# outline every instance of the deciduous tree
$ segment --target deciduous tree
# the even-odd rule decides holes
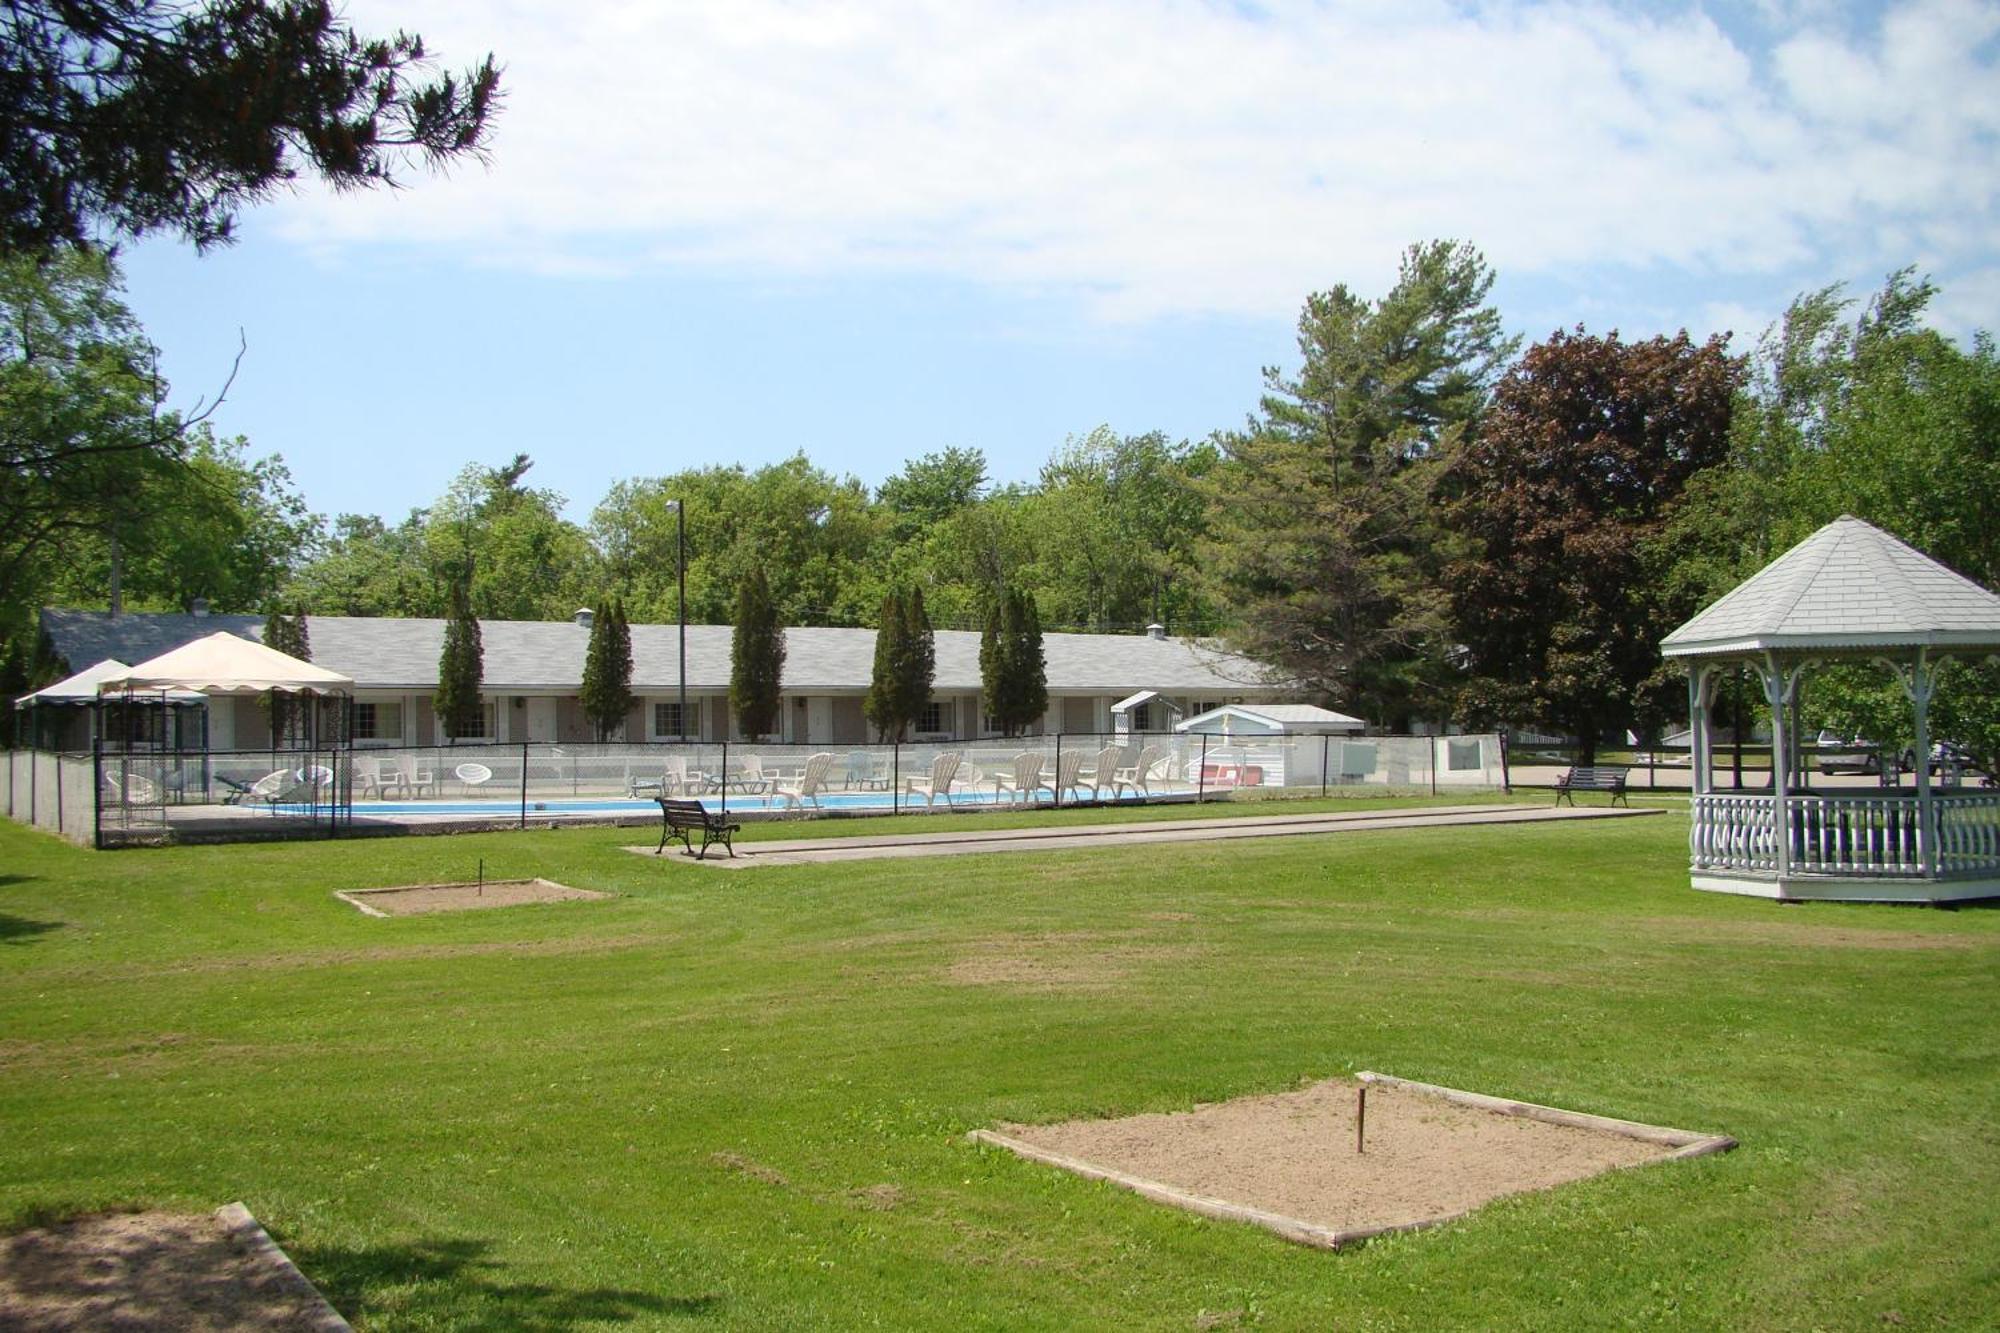
[[[1674,596],[1659,574],[1673,560],[1670,523],[1691,479],[1727,460],[1733,400],[1744,369],[1726,350],[1726,334],[1697,345],[1684,334],[1625,344],[1617,335],[1591,336],[1579,329],[1534,346],[1502,379],[1482,430],[1450,460],[1451,523],[1471,546],[1448,573],[1456,632],[1475,678],[1465,704],[1471,717],[1538,722],[1578,736],[1589,760],[1599,734],[1637,724],[1646,731],[1674,712],[1683,693],[1661,668],[1658,640],[1699,607]]]

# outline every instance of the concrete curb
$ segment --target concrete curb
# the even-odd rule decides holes
[[[1663,815],[1664,809],[1591,807],[1556,809],[1544,806],[1484,805],[1474,807],[1408,808],[1257,819],[1167,821],[984,830],[952,834],[870,835],[865,837],[746,843],[735,858],[711,857],[698,863],[732,871],[764,866],[818,864],[861,860],[1122,847],[1150,844],[1195,843],[1414,828],[1445,828],[1620,819]],[[623,851],[653,857],[653,848],[628,844]]]
[[[216,1211],[215,1217],[232,1239],[276,1271],[282,1285],[292,1288],[295,1295],[313,1308],[307,1318],[309,1325],[319,1333],[353,1333],[352,1327],[327,1301],[324,1295],[296,1266],[241,1201],[228,1203]]]

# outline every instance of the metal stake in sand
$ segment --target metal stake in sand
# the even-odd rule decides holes
[[[1368,1085],[1364,1083],[1357,1088],[1357,1106],[1355,1152],[1362,1155],[1364,1149],[1366,1106]]]

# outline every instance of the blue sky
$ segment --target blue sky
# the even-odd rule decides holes
[[[1479,244],[1501,275],[1495,297],[1511,327],[1533,338],[1575,323],[1637,335],[1732,328],[1747,342],[1799,291],[1842,280],[1865,293],[1890,269],[1914,262],[1945,288],[1935,316],[1953,334],[2000,325],[2000,4],[1955,0],[1858,5],[1776,0],[1740,4],[1198,3],[1135,0],[675,4],[352,0],[348,16],[363,33],[413,28],[448,65],[497,54],[508,93],[489,163],[406,177],[407,189],[336,195],[308,186],[243,214],[238,245],[202,256],[158,240],[127,252],[129,294],[184,405],[220,387],[242,332],[249,350],[216,424],[285,459],[314,509],[400,515],[435,498],[463,465],[528,453],[581,521],[613,481],[712,463],[764,464],[803,450],[823,466],[877,483],[910,457],[951,444],[983,448],[997,481],[1030,480],[1055,446],[1098,425],[1199,438],[1255,410],[1263,364],[1293,364],[1293,321],[1305,293],[1340,283],[1379,295],[1408,242],[1448,235]]]

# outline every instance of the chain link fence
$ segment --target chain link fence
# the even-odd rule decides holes
[[[221,752],[8,753],[4,807],[9,817],[49,829],[83,845],[110,846],[177,840],[237,840],[318,837],[410,827],[480,827],[657,818],[659,798],[695,800],[716,811],[749,817],[873,814],[1301,796],[1353,789],[1406,794],[1502,789],[1507,781],[1505,753],[1498,735],[1418,737],[1277,736],[1252,738],[1182,733],[1068,733],[1050,736],[830,747],[743,742],[558,745],[530,743]]]

